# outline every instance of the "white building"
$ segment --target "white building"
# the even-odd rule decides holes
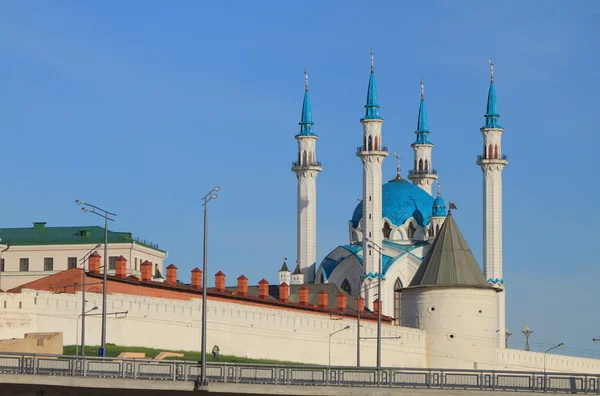
[[[104,228],[96,226],[62,227],[47,227],[45,222],[37,222],[28,228],[6,228],[0,229],[0,236],[3,246],[0,250],[9,249],[0,254],[0,290],[8,290],[23,284],[72,268],[87,266],[87,262],[82,262],[82,258],[95,250],[103,254]],[[166,251],[159,249],[157,245],[148,242],[133,238],[131,233],[125,232],[114,232],[109,230],[108,237],[109,274],[114,274],[116,258],[122,256],[126,258],[128,264],[127,273],[140,277],[140,264],[146,260],[152,263],[155,276],[158,280],[163,274],[163,262],[167,255]]]

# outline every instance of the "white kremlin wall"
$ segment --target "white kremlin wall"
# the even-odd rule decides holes
[[[356,365],[356,321],[336,315],[317,314],[290,309],[281,309],[223,301],[208,300],[208,348],[218,344],[222,354],[247,357],[283,360],[301,363],[328,365],[329,335],[349,324],[350,328],[331,337],[331,365]],[[118,319],[109,314],[108,323],[107,342],[125,346],[141,346],[169,350],[200,350],[201,299],[192,299],[188,301],[114,294],[108,296],[108,312],[128,311],[127,317]],[[57,294],[41,291],[25,290],[20,294],[0,293],[0,339],[21,338],[27,333],[40,332],[62,332],[65,345],[75,344],[77,319],[81,312],[81,294]],[[443,354],[445,362],[470,360],[477,361],[477,356],[464,356],[464,352],[448,350],[434,341],[439,331],[432,331],[431,336],[422,330],[405,327],[385,325],[381,337],[400,337],[400,339],[382,339],[382,365],[389,367],[410,367],[423,368]],[[498,370],[543,371],[543,353],[497,348],[493,367]],[[547,371],[587,373],[600,373],[600,360],[548,354],[546,358]],[[361,366],[374,366],[376,362],[376,323],[361,321],[361,336],[373,338],[361,341]],[[86,345],[99,345],[101,321],[99,316],[87,316],[86,333]],[[101,294],[87,293],[88,307],[101,306]]]

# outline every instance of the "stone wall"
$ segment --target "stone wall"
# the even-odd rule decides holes
[[[48,354],[63,354],[63,332],[51,332],[49,333],[28,333],[24,334],[24,338],[0,339],[0,352],[14,352]]]

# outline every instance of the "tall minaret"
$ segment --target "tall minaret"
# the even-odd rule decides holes
[[[504,129],[498,123],[499,116],[494,83],[494,66],[490,58],[490,86],[488,96],[486,117],[486,125],[480,129],[483,135],[483,154],[478,157],[477,163],[483,171],[483,235],[484,275],[489,282],[496,287],[504,289],[504,283],[502,271],[503,260],[502,255],[502,173],[504,166],[508,164],[507,157],[502,154],[501,140]],[[499,320],[498,327],[498,339],[499,347],[504,348],[505,344],[503,335],[505,331],[505,292],[497,293],[498,301],[498,316]]]
[[[374,274],[378,273],[379,257],[377,250],[369,249],[367,238],[381,247],[383,238],[382,227],[382,163],[387,154],[387,148],[382,145],[381,131],[384,120],[378,113],[378,107],[377,92],[374,71],[374,55],[371,51],[371,71],[368,89],[365,117],[360,120],[363,126],[363,145],[358,148],[356,155],[361,158],[363,165],[363,215],[362,219],[363,241],[363,266],[366,274],[370,273]],[[369,308],[373,302],[373,293],[366,293],[365,302]],[[380,300],[385,301],[384,296],[379,296]]]
[[[417,129],[416,131],[417,139],[411,146],[414,151],[414,169],[409,171],[408,178],[416,185],[431,195],[433,182],[437,179],[437,172],[432,167],[431,155],[434,144],[428,140],[429,131],[426,110],[424,100],[424,84],[422,79],[420,80],[421,88],[421,100],[419,109]]]
[[[316,177],[322,169],[320,163],[316,159],[316,142],[318,137],[312,130],[313,125],[310,101],[308,90],[308,74],[305,69],[305,90],[300,124],[301,128],[300,133],[295,136],[298,143],[298,160],[292,163],[292,171],[296,173],[298,181],[297,200],[297,263],[304,275],[305,282],[310,283],[314,282],[316,255]]]

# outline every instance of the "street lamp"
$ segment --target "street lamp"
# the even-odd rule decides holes
[[[550,348],[544,352],[544,391],[546,391],[547,385],[546,367],[546,353],[554,349],[564,346],[564,343],[560,343],[560,344]]]
[[[85,296],[85,286],[87,286],[85,283],[85,263],[89,257],[96,249],[100,248],[101,244],[97,244],[94,248],[89,251],[80,261],[82,264],[82,279],[81,283],[82,293],[82,322],[81,329],[82,327],[81,334],[81,352],[82,356],[85,356],[85,301],[86,303]]]
[[[101,345],[98,352],[99,356],[103,357],[105,352],[106,342],[106,324],[107,292],[108,252],[108,220],[115,221],[111,216],[118,216],[114,213],[109,212],[94,205],[78,200],[74,202],[78,205],[84,205],[81,209],[83,212],[95,214],[105,219],[104,246],[104,259],[103,290],[102,317]]]
[[[210,200],[218,198],[216,193],[221,189],[217,186],[216,186],[202,198],[203,202],[202,206],[204,207],[204,230],[203,253],[202,301],[202,322],[201,345],[201,376],[200,383],[203,387],[207,385],[206,370],[206,347],[207,315],[207,269],[207,205]]]
[[[85,320],[85,315],[90,312],[97,310],[98,308],[99,307],[95,306],[94,307],[87,311],[81,312],[83,313],[79,315],[77,319],[76,328],[76,355],[80,354],[79,353],[79,320],[82,316]],[[84,337],[83,335],[84,329],[82,329],[82,356],[84,355],[84,351],[83,347]]]
[[[328,367],[332,366],[331,365],[331,340],[332,336],[336,334],[345,330],[349,329],[350,327],[349,325],[345,326],[345,327],[330,334],[329,335],[329,362]]]
[[[534,332],[530,330],[529,327],[526,326],[524,331],[521,332],[525,335],[526,339],[525,351],[530,351],[529,340],[530,335]]]
[[[511,333],[510,333],[508,329],[505,329],[505,348],[508,348],[508,341],[509,337],[513,334]]]
[[[379,384],[379,372],[381,368],[381,324],[382,308],[382,292],[381,288],[382,272],[382,253],[384,249],[376,243],[369,239],[365,238],[369,243],[367,246],[368,248],[377,250],[379,254],[378,280],[378,298],[379,302],[378,309],[377,335],[377,360],[378,382]]]

